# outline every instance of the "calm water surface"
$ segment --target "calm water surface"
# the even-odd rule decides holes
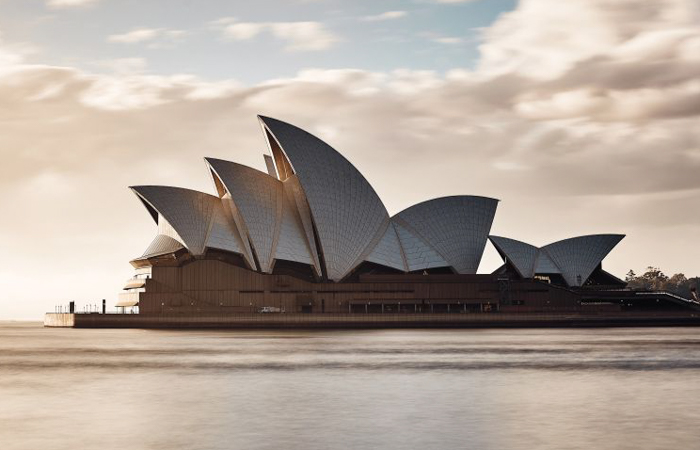
[[[700,449],[700,328],[558,330],[370,331],[335,332],[82,330],[41,328],[38,324],[0,322],[0,450],[103,449],[491,449]]]

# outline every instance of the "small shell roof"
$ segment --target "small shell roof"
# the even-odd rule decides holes
[[[472,196],[451,196],[438,198],[420,203],[410,207],[394,216],[393,220],[419,237],[433,248],[457,273],[466,274],[473,274],[477,271],[498,204],[498,200],[486,197]]]
[[[575,237],[555,242],[539,248],[517,240],[495,236],[488,236],[505,261],[510,262],[523,277],[530,278],[537,274],[561,274],[569,286],[578,286],[583,284],[609,253],[625,236],[621,234],[599,234]]]

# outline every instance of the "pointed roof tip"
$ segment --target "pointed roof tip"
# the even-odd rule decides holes
[[[160,185],[133,185],[128,187],[132,190],[137,191],[148,188],[175,188],[174,186]],[[188,189],[186,188],[178,188],[181,189]]]
[[[275,124],[282,124],[296,128],[300,129],[300,130],[310,134],[309,132],[302,128],[298,127],[298,126],[286,121],[272,117],[263,115],[257,115],[258,120],[265,126],[267,127],[271,126]]]
[[[530,245],[532,245],[527,243],[527,242],[512,238],[497,235],[489,234],[488,239],[502,240],[509,241],[518,242]]]
[[[212,162],[224,161],[226,161],[221,159],[212,157],[205,157],[203,158],[207,165],[211,166],[212,164]]]
[[[233,161],[210,157],[205,157],[204,159],[209,167],[215,172],[221,169],[225,169],[225,166],[234,167],[240,169],[246,169],[258,173],[263,174],[269,177],[271,175],[266,172],[262,170],[240,163]]]

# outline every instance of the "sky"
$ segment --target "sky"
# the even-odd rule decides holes
[[[133,270],[127,261],[141,255],[157,232],[152,219],[127,187],[142,184],[167,184],[215,192],[203,160],[206,156],[232,160],[263,170],[265,145],[255,114],[262,114],[290,122],[321,137],[346,156],[374,186],[391,215],[425,199],[458,194],[482,195],[501,199],[491,233],[541,245],[580,234],[623,233],[627,236],[604,262],[604,268],[618,276],[654,265],[671,274],[700,275],[700,259],[696,243],[700,230],[700,8],[698,0],[512,0],[431,0],[375,1],[306,0],[272,1],[0,0],[0,319],[38,319],[57,304],[113,302]],[[479,271],[487,274],[502,262],[489,243]]]

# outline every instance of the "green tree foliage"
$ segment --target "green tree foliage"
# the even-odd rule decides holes
[[[700,277],[687,278],[683,273],[678,273],[668,277],[663,271],[656,267],[649,266],[642,275],[637,276],[635,272],[631,269],[626,275],[625,280],[628,284],[627,288],[639,290],[652,290],[669,291],[686,298],[693,298],[694,292],[700,284]]]

